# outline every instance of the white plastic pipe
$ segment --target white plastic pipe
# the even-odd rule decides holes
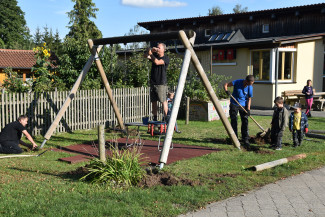
[[[164,165],[167,161],[168,156],[171,144],[177,117],[184,88],[188,70],[191,59],[191,52],[187,49],[186,49],[182,66],[176,91],[172,109],[168,124],[166,135],[160,157],[159,161],[160,163],[160,169],[162,169]],[[184,31],[179,31],[180,38],[181,37],[187,37]],[[190,40],[190,41],[193,45],[194,43],[196,35],[195,32],[193,36]]]

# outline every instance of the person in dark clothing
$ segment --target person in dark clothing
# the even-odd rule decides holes
[[[271,147],[275,149],[276,150],[282,150],[282,138],[285,128],[288,124],[288,117],[289,115],[288,111],[284,106],[284,101],[282,97],[276,97],[274,101],[275,105],[275,107],[272,119],[271,126]]]
[[[294,108],[293,106],[294,112],[291,113],[289,120],[289,129],[291,133],[292,131],[293,142],[294,147],[297,147],[301,145],[304,135],[304,133],[308,133],[308,120],[307,115],[303,112],[302,112],[300,107],[299,106],[295,106]]]
[[[314,95],[313,91],[312,82],[311,80],[307,80],[307,85],[303,87],[302,93],[305,94],[306,105],[307,106],[305,115],[306,114],[309,117],[311,117],[311,109],[313,102],[313,95]]]
[[[224,83],[224,88],[227,94],[230,96],[232,94],[228,91],[228,87],[234,86],[232,87],[234,87],[232,95],[240,104],[243,108],[244,107],[247,112],[247,113],[243,110],[241,108],[237,103],[236,101],[231,98],[230,101],[230,110],[229,110],[231,121],[231,125],[237,137],[238,137],[237,126],[237,116],[239,111],[242,123],[241,128],[242,139],[244,143],[245,147],[250,145],[249,140],[248,122],[248,118],[250,114],[251,99],[253,96],[253,90],[254,76],[252,75],[248,75],[245,79],[241,79],[235,80],[229,83]]]
[[[24,115],[22,115],[15,121],[8,124],[1,130],[0,137],[0,153],[11,154],[19,154],[23,152],[19,146],[20,142],[22,144],[26,144],[20,141],[23,133],[32,144],[32,147],[27,146],[32,149],[35,149],[37,146],[33,139],[30,135],[25,128],[28,122],[28,117]]]
[[[157,101],[161,102],[163,106],[164,116],[166,117],[168,112],[167,97],[166,99],[167,89],[167,70],[169,62],[169,58],[165,55],[166,45],[163,43],[158,43],[157,47],[154,47],[148,50],[148,52],[146,56],[152,63],[150,82],[150,100],[152,104],[152,108],[153,120],[157,122],[157,116],[158,108]]]

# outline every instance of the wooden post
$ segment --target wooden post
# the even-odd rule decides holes
[[[190,97],[186,97],[186,120],[185,124],[188,125],[189,123],[189,116],[190,102]]]
[[[45,138],[40,147],[42,149],[45,144],[48,139],[49,140],[60,121],[65,112],[70,104],[70,103],[75,96],[78,89],[81,84],[82,83],[94,60],[94,55],[91,55],[88,60],[80,74],[77,80],[71,90],[69,94],[61,108],[50,127],[47,131],[44,137]],[[101,50],[102,46],[100,46],[97,48],[97,52],[99,52]]]
[[[185,48],[191,52],[191,58],[192,62],[196,69],[199,75],[212,102],[215,107],[218,114],[226,130],[234,145],[235,146],[239,149],[240,149],[240,144],[238,139],[228,120],[218,99],[207,76],[191,44],[185,34],[181,35],[181,39],[183,43]]]
[[[277,160],[273,161],[258,165],[257,165],[252,168],[256,171],[260,171],[274,167],[280,165],[296,160],[306,158],[306,154],[302,153],[304,154],[295,155],[290,157],[284,158]]]
[[[95,57],[95,62],[99,71],[103,82],[107,93],[109,97],[110,101],[112,105],[117,119],[122,130],[126,129],[125,128],[121,114],[113,96],[112,91],[111,89],[107,78],[103,67],[101,62],[98,56],[98,52],[97,49],[94,49],[95,47],[92,40],[90,38],[88,41],[88,46],[89,44],[90,51]]]
[[[98,136],[99,150],[99,154],[100,162],[101,160],[104,164],[106,162],[106,158],[105,145],[105,138],[104,129],[104,125],[98,125]]]

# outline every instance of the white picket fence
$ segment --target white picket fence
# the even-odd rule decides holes
[[[1,115],[0,122],[1,129],[7,124],[17,119],[19,115],[26,114],[29,118],[27,129],[32,135],[44,135],[53,121],[69,93],[69,91],[62,91],[42,93],[7,93],[2,90],[0,104]],[[110,126],[114,126],[118,124],[112,107],[105,89],[99,90],[81,90],[77,92],[75,96],[56,129],[56,132],[70,132],[83,129],[91,129],[96,127],[100,124],[104,124],[106,127]],[[116,101],[124,122],[141,122],[143,117],[151,114],[151,106],[149,96],[149,87],[142,87],[138,88],[125,88],[113,89],[113,96]]]

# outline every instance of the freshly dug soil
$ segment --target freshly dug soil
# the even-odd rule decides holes
[[[167,172],[159,172],[158,169],[153,170],[149,169],[151,170],[147,170],[147,175],[138,183],[138,187],[143,187],[147,188],[159,185],[160,186],[167,186],[184,185],[195,186],[200,184],[200,182],[184,178],[178,178],[171,174]],[[89,171],[86,165],[85,167],[80,167],[75,170],[63,173],[63,175],[74,176],[82,177],[88,174],[90,172]]]
[[[184,178],[178,178],[167,172],[164,172],[160,173],[152,173],[145,176],[143,180],[139,182],[138,186],[141,187],[145,187],[147,188],[152,187],[157,185],[162,186],[166,186],[183,185],[196,186],[200,184],[200,182]]]

